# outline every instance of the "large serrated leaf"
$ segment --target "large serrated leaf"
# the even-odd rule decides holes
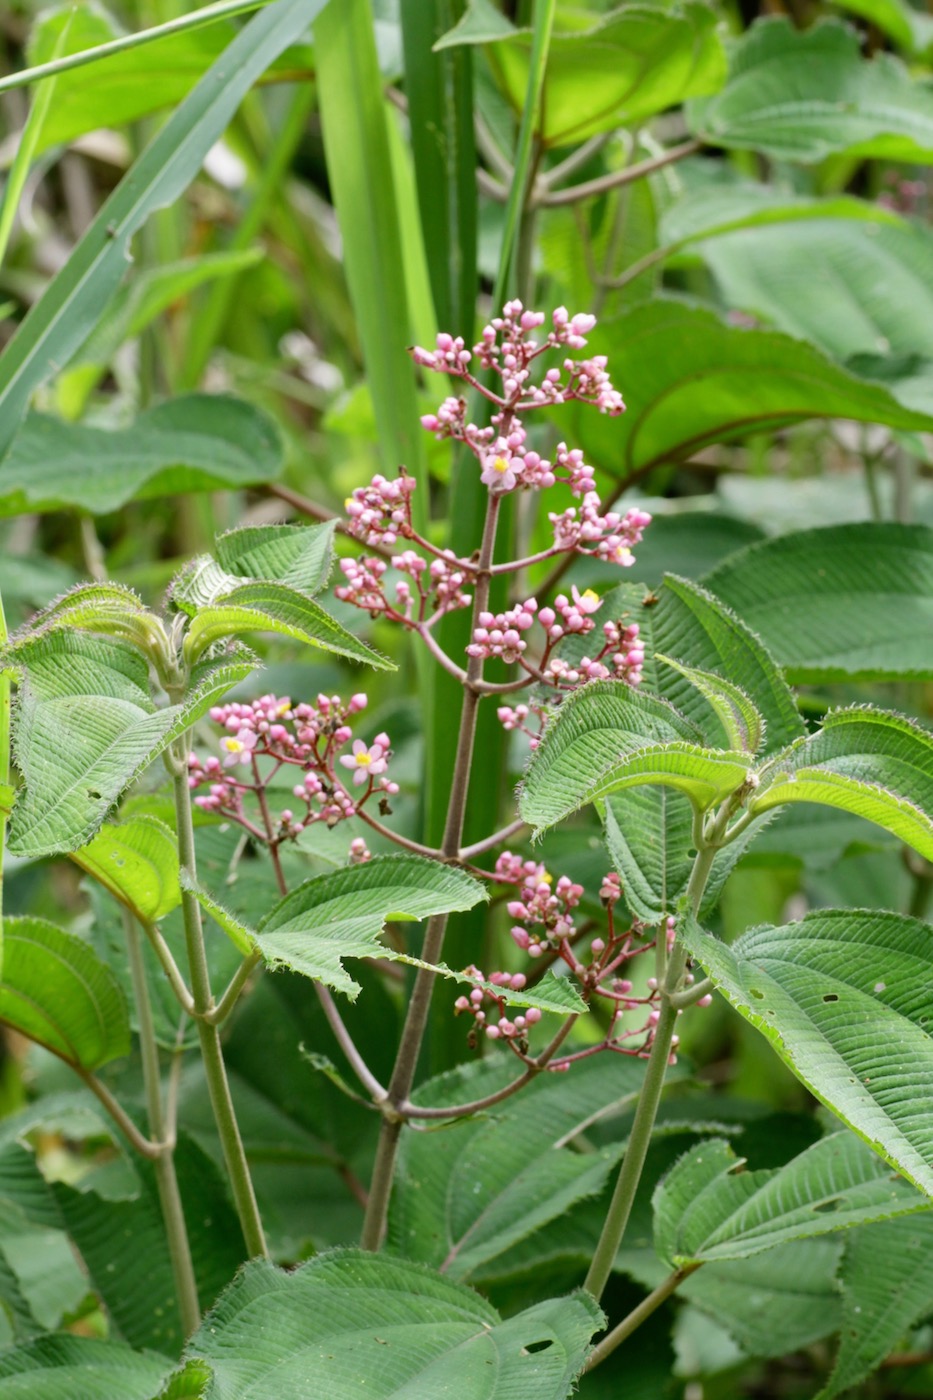
[[[815,1400],[829,1400],[863,1380],[884,1360],[905,1334],[933,1308],[933,1284],[929,1268],[930,1251],[933,1246],[933,1219],[926,1216],[880,1223],[858,1231],[848,1238],[837,1276],[844,1305],[839,1350],[829,1384],[821,1390]]]
[[[456,1395],[464,1400],[510,1400],[517,1395],[533,1395],[536,1400],[565,1400],[581,1367],[591,1335],[604,1323],[597,1304],[585,1293],[543,1302],[503,1322],[496,1311],[476,1293],[417,1264],[346,1249],[321,1255],[288,1274],[265,1261],[250,1262],[220,1299],[186,1349],[186,1360],[207,1362],[212,1371],[211,1400],[244,1400],[266,1386],[273,1372],[277,1400],[308,1400],[308,1375],[313,1375],[314,1393],[338,1400],[356,1400],[362,1388],[376,1400],[392,1397]]]
[[[716,96],[693,103],[688,115],[694,133],[713,144],[762,151],[773,157],[813,163],[837,152],[907,161],[926,161],[933,152],[933,96],[922,84],[912,82],[902,62],[883,52],[870,62],[861,58],[857,30],[838,21],[824,19],[805,31],[796,30],[787,18],[775,17],[757,21],[733,50],[728,81]]]
[[[0,360],[0,458],[7,450],[33,391],[73,357],[99,319],[101,310],[122,279],[129,259],[131,239],[153,211],[171,204],[200,170],[205,156],[227,127],[242,98],[261,74],[311,24],[326,0],[280,0],[257,15],[237,35],[163,127],[100,210],[70,257],[20,324]]]
[[[341,625],[314,601],[292,588],[277,583],[249,582],[227,591],[212,605],[202,608],[195,616],[188,630],[186,641],[186,653],[195,659],[217,641],[231,637],[266,632],[277,633],[382,669],[395,669],[394,665]]]
[[[278,903],[259,925],[257,942],[267,962],[275,966],[287,966],[355,997],[360,989],[342,967],[342,958],[379,956],[386,951],[378,940],[386,920],[419,920],[437,913],[468,909],[487,897],[484,886],[458,869],[417,856],[400,855],[377,857],[361,865],[307,880]]]
[[[783,1243],[930,1209],[933,1203],[895,1175],[885,1163],[847,1130],[824,1138],[778,1170],[742,1172],[743,1161],[726,1141],[715,1140],[697,1145],[676,1164],[654,1192],[655,1246],[660,1256],[674,1267],[715,1260],[744,1258]]]
[[[155,711],[148,692],[148,673],[141,655],[126,644],[77,632],[54,631],[31,639],[20,648],[16,658],[24,673],[14,732],[14,754],[26,785],[14,808],[10,831],[10,848],[23,856],[39,856],[82,847],[91,839],[122,792],[158,756],[232,686],[250,674],[255,664],[240,654],[205,664],[194,678],[194,687],[182,704]]]
[[[3,979],[0,983],[0,1019],[70,1063],[91,1071],[111,1060],[129,1053],[130,1035],[125,1002],[114,974],[83,940],[40,918],[6,918],[4,922],[4,956]]]
[[[141,1353],[118,1341],[106,1341],[60,1333],[0,1351],[0,1400],[26,1400],[30,1396],[42,1396],[42,1400],[80,1400],[92,1396],[97,1400],[151,1400],[165,1378],[170,1364],[165,1358]]]
[[[522,788],[519,806],[523,819],[540,831],[586,804],[626,787],[658,784],[682,791],[698,809],[704,810],[742,786],[751,765],[750,756],[703,748],[683,736],[693,736],[692,726],[666,702],[616,681],[591,683],[567,699],[547,727],[529,765]]]
[[[686,930],[686,945],[735,1008],[770,1040],[779,1054],[801,1081],[874,1149],[922,1191],[933,1195],[933,1042],[930,1037],[933,1014],[929,991],[933,954],[930,927],[921,921],[890,913],[838,910],[814,912],[797,924],[752,929],[729,948],[694,925]]]
[[[829,712],[820,731],[774,757],[760,775],[760,788],[747,803],[750,812],[757,815],[790,802],[815,802],[842,809],[873,822],[891,832],[926,857],[933,860],[933,735],[902,716],[865,707]]]
[[[933,625],[933,531],[929,527],[867,522],[798,532],[751,545],[731,556],[703,580],[763,638],[792,682],[819,683],[848,679],[914,677],[921,679],[933,678],[933,652],[928,641]]]
[[[730,749],[745,752],[753,756],[757,753],[763,741],[765,730],[763,717],[745,692],[725,678],[684,664],[657,652],[656,659],[685,677],[707,700],[722,725]]]
[[[583,1060],[568,1074],[542,1074],[523,1089],[520,1094],[489,1109],[479,1117],[448,1126],[441,1134],[405,1133],[401,1168],[390,1214],[389,1237],[393,1248],[407,1257],[429,1262],[455,1278],[465,1279],[562,1214],[574,1202],[599,1193],[622,1152],[621,1142],[588,1154],[573,1151],[565,1144],[600,1118],[634,1104],[644,1079],[644,1061],[606,1054]],[[413,1098],[421,1106],[464,1104],[498,1091],[517,1077],[517,1066],[500,1056],[449,1072],[422,1086]]]
[[[0,516],[76,508],[95,514],[110,513],[131,500],[259,484],[278,476],[282,466],[282,444],[274,423],[251,404],[231,397],[197,394],[173,399],[142,414],[130,427],[107,431],[36,414],[30,415],[0,469]]]
[[[71,853],[72,859],[98,881],[144,921],[158,921],[180,903],[179,866],[176,838],[170,828],[153,816],[136,815],[118,824],[104,825],[89,844]]]

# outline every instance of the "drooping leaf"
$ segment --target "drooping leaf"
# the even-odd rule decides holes
[[[180,903],[179,873],[177,843],[171,830],[154,816],[136,815],[118,824],[104,825],[89,844],[70,854],[73,860],[109,890],[144,921],[158,921]]]
[[[749,799],[748,810],[757,815],[789,802],[818,802],[850,812],[882,826],[929,859],[933,859],[933,735],[908,719],[888,712],[858,707],[830,712],[818,732],[774,757],[759,775],[760,788]]]
[[[14,753],[26,785],[14,808],[10,832],[10,848],[25,856],[40,856],[83,846],[93,837],[116,800],[139,773],[232,686],[250,674],[256,663],[238,655],[204,665],[184,703],[156,711],[150,697],[146,664],[141,655],[127,644],[78,632],[52,631],[27,640],[18,650],[17,661],[24,673],[14,732]]]
[[[693,742],[692,726],[664,701],[615,681],[593,682],[567,699],[548,726],[527,770],[519,805],[523,818],[540,831],[584,805],[626,787],[659,784],[681,790],[701,810],[741,787],[752,762],[747,755],[706,749]]]
[[[197,394],[176,398],[146,411],[127,429],[107,430],[66,422],[41,414],[31,414],[0,467],[0,516],[75,507],[97,515],[112,512],[130,500],[259,484],[278,476],[282,466],[282,444],[274,424],[255,407],[229,396]]]
[[[656,659],[685,677],[704,697],[714,710],[726,734],[729,748],[755,755],[761,746],[765,731],[764,720],[752,701],[739,687],[723,677],[689,666],[656,652]]]
[[[887,1165],[852,1134],[846,1131],[824,1138],[778,1170],[743,1172],[743,1161],[723,1139],[701,1143],[683,1157],[657,1187],[654,1198],[656,1249],[662,1258],[676,1268],[686,1263],[744,1258],[783,1243],[930,1209],[932,1203],[895,1175]]]
[[[0,1018],[22,1034],[42,1044],[73,1065],[92,1070],[130,1051],[130,1038],[126,1006],[118,983],[110,970],[83,940],[42,919],[6,917],[4,921],[4,963],[0,994]]]
[[[341,870],[307,880],[279,902],[259,924],[257,941],[267,962],[275,966],[287,966],[355,997],[359,989],[341,965],[344,957],[366,957],[390,954],[377,940],[387,920],[420,920],[433,914],[471,908],[487,896],[482,884],[458,869],[417,856],[399,855],[377,857],[355,868]]]
[[[59,1333],[41,1337],[25,1344],[0,1351],[0,1400],[25,1400],[31,1386],[35,1395],[41,1394],[44,1400],[76,1400],[83,1395],[93,1395],[95,1400],[150,1400],[166,1376],[171,1362],[152,1353],[143,1354],[120,1342]]]
[[[918,920],[889,913],[838,910],[813,912],[797,924],[753,929],[729,948],[695,926],[686,931],[687,946],[735,1008],[765,1035],[798,1078],[862,1138],[922,1191],[933,1193],[933,1122],[927,1108],[933,1076],[933,1047],[928,1028],[931,1016],[927,991],[933,954],[929,926]]]
[[[725,76],[725,57],[713,12],[688,0],[662,11],[635,3],[573,31],[569,24],[555,30],[550,42],[545,82],[547,95],[538,124],[538,136],[547,147],[583,141],[601,131],[640,122],[689,97],[717,91]],[[520,112],[528,86],[531,42],[529,34],[519,31],[488,43],[487,55],[512,106]]]
[[[933,678],[933,658],[927,642],[933,620],[933,531],[929,527],[866,523],[797,532],[747,547],[722,563],[703,582],[730,605],[767,644],[791,681],[798,683],[822,683],[847,679],[893,679],[898,677]]]
[[[287,1274],[265,1261],[251,1261],[227,1290],[188,1345],[185,1358],[207,1362],[212,1370],[211,1400],[243,1400],[273,1372],[278,1400],[304,1400],[309,1373],[317,1390],[335,1400],[352,1400],[363,1382],[375,1400],[405,1393],[442,1394],[446,1390],[472,1400],[506,1400],[515,1394],[533,1394],[536,1400],[564,1400],[583,1362],[589,1339],[602,1323],[600,1308],[585,1293],[541,1303],[502,1323],[496,1311],[476,1293],[417,1264],[349,1250],[325,1253]]]
[[[276,633],[368,664],[380,669],[395,669],[394,665],[346,629],[318,604],[300,592],[282,584],[253,582],[242,584],[221,596],[214,605],[202,608],[195,616],[188,629],[185,646],[188,657],[195,659],[216,642],[227,638],[265,632]]]
[[[830,1380],[815,1400],[829,1400],[863,1380],[885,1359],[908,1330],[931,1311],[933,1297],[928,1260],[933,1238],[933,1221],[926,1215],[884,1222],[857,1231],[847,1238],[839,1273],[843,1312],[839,1350]]]
[[[693,103],[687,115],[694,133],[713,144],[761,151],[775,158],[814,163],[835,152],[905,161],[927,161],[933,151],[933,96],[923,84],[912,82],[902,62],[885,52],[868,62],[860,56],[858,32],[837,20],[823,19],[805,31],[796,30],[785,17],[758,19],[733,49],[728,81],[716,96]]]
[[[495,1259],[505,1259],[514,1246],[564,1213],[573,1202],[599,1193],[622,1152],[622,1142],[581,1154],[565,1145],[599,1119],[634,1104],[643,1083],[644,1061],[602,1054],[580,1062],[570,1075],[544,1073],[516,1095],[475,1117],[430,1134],[409,1131],[404,1135],[401,1167],[390,1214],[389,1240],[396,1253],[429,1263],[454,1278],[465,1279]],[[498,1056],[443,1074],[420,1088],[413,1098],[421,1106],[466,1104],[498,1090],[517,1079],[516,1066]]]
[[[109,1200],[92,1189],[78,1190],[60,1183],[54,1187],[55,1196],[69,1232],[108,1311],[123,1337],[135,1346],[176,1356],[184,1340],[153,1165],[144,1159],[134,1162],[139,1190],[131,1199]],[[211,1305],[246,1255],[241,1232],[218,1166],[183,1132],[173,1153],[202,1308]]]
[[[933,417],[906,408],[885,385],[852,374],[814,348],[777,332],[737,328],[707,308],[667,295],[640,304],[616,321],[598,327],[589,339],[588,351],[608,354],[614,377],[631,407],[621,420],[580,412],[574,420],[574,436],[594,459],[615,463],[614,472],[622,479],[658,464],[688,458],[708,445],[771,430],[811,418],[838,417],[930,431]]]
[[[236,36],[162,128],[101,209],[67,261],[17,329],[0,360],[0,458],[7,451],[33,390],[69,361],[84,342],[126,270],[131,238],[154,210],[171,204],[200,170],[204,158],[223,133],[244,95],[272,62],[301,35],[323,7],[325,0],[282,0],[258,13]]]

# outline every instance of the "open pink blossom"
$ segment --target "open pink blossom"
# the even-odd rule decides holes
[[[245,728],[241,728],[236,735],[229,735],[221,740],[221,747],[225,752],[224,767],[232,767],[238,764],[248,764],[253,750],[256,746],[258,739],[257,733],[253,730]]]
[[[354,770],[353,781],[355,785],[360,785],[369,779],[386,771],[387,763],[384,746],[378,742],[369,747],[361,740],[355,740],[352,746],[352,755],[341,755],[340,762],[345,766]]]
[[[490,455],[486,458],[480,480],[493,492],[506,492],[514,489],[517,482],[517,472],[522,466],[521,460],[501,452]]]

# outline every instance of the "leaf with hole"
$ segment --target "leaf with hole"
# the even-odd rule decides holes
[[[401,1394],[440,1395],[446,1391],[471,1400],[504,1400],[516,1394],[534,1395],[535,1400],[565,1400],[582,1365],[591,1335],[604,1323],[596,1302],[583,1292],[537,1304],[503,1322],[494,1308],[476,1293],[417,1264],[354,1250],[340,1250],[321,1255],[288,1273],[261,1259],[247,1264],[210,1313],[186,1349],[184,1360],[209,1364],[212,1373],[211,1394],[217,1400],[243,1400],[273,1371],[278,1400],[305,1400],[308,1376],[313,1373],[315,1390],[336,1400],[352,1400],[364,1385],[375,1400]]]
[[[715,1260],[744,1258],[783,1243],[930,1209],[931,1201],[902,1180],[854,1135],[845,1130],[822,1139],[784,1166],[776,1170],[742,1171],[744,1162],[726,1141],[714,1140],[694,1146],[663,1179],[654,1193],[655,1245],[659,1256],[674,1267]]]
[[[799,922],[777,928],[765,926],[751,930],[729,948],[693,924],[684,931],[686,946],[735,1008],[767,1037],[789,1068],[830,1109],[920,1190],[933,1195],[933,1124],[928,1109],[933,1076],[933,1044],[929,1031],[932,1013],[929,992],[933,952],[929,926],[916,919],[889,913],[831,910],[813,912]]]

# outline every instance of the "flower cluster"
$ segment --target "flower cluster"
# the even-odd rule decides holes
[[[410,497],[416,486],[415,479],[403,473],[391,482],[379,474],[375,475],[368,486],[356,489],[345,503],[350,533],[364,543],[373,546],[377,545],[390,547],[396,543],[400,536],[411,536],[411,510]]]
[[[455,1014],[469,1013],[474,1019],[474,1032],[481,1029],[489,1039],[501,1039],[514,1042],[521,1053],[527,1052],[527,1030],[541,1019],[542,1013],[537,1007],[530,1007],[523,1013],[510,1018],[505,996],[495,992],[492,988],[501,987],[503,992],[523,990],[527,980],[523,973],[492,972],[488,980],[491,987],[475,986],[468,996],[459,996],[454,1003]],[[465,969],[465,975],[480,983],[487,980],[478,968],[472,965]],[[494,1006],[496,1019],[490,1019]]]
[[[555,550],[585,554],[622,567],[630,567],[634,562],[632,548],[642,540],[644,530],[651,522],[651,515],[636,508],[631,509],[623,515],[613,511],[602,513],[598,494],[594,491],[587,491],[579,507],[568,507],[562,512],[549,512],[548,518],[552,526]]]
[[[269,694],[249,703],[232,702],[212,708],[209,717],[226,731],[219,745],[222,757],[189,755],[189,787],[208,789],[193,799],[203,811],[223,814],[236,821],[258,839],[274,846],[287,839],[294,839],[311,823],[322,821],[331,826],[357,814],[365,802],[376,793],[384,803],[399,787],[387,774],[391,750],[388,734],[380,733],[370,745],[353,737],[351,721],[367,706],[367,696],[359,692],[345,702],[337,696],[318,695],[316,706]],[[267,790],[275,774],[286,764],[302,770],[302,779],[293,786],[292,795],[302,804],[300,812],[284,808],[274,817],[269,810]],[[338,777],[337,764],[352,773],[353,795]],[[355,842],[350,855],[355,861],[369,858],[363,842],[357,851]],[[258,815],[246,806],[248,797],[258,798]],[[248,770],[242,777],[235,774],[238,767]]]
[[[463,590],[468,581],[465,568],[449,550],[429,562],[410,548],[391,558],[392,567],[405,576],[395,583],[394,600],[390,600],[383,580],[389,564],[383,559],[366,556],[360,559],[345,558],[340,561],[340,568],[347,582],[334,588],[335,596],[367,611],[374,617],[384,613],[390,620],[410,624],[468,606],[473,596]]]
[[[507,850],[498,857],[493,875],[499,883],[516,886],[520,898],[507,902],[509,916],[516,921],[510,932],[515,943],[532,957],[538,957],[575,934],[575,925],[572,910],[578,905],[584,888],[563,875],[555,883],[544,865],[530,860],[523,860]]]

